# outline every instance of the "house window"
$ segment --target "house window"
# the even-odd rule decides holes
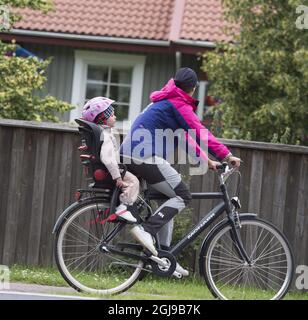
[[[88,65],[87,73],[86,90],[86,101],[96,96],[104,96],[116,101],[115,104],[116,104],[115,113],[117,117],[117,121],[128,120],[129,116],[129,110],[131,91],[131,87],[133,68],[131,67],[104,66]]]
[[[123,124],[128,121],[129,122],[133,121],[141,111],[143,79],[145,59],[145,56],[114,54],[95,52],[76,51],[75,56],[75,65],[72,98],[72,103],[78,106],[71,113],[71,120],[80,117],[82,107],[86,101],[96,96],[105,96],[111,99],[115,100],[115,113],[117,117],[117,121]]]

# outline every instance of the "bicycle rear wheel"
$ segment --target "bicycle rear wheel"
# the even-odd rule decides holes
[[[288,242],[282,233],[275,227],[269,223],[260,219],[253,217],[240,218],[242,227],[238,231],[244,247],[252,263],[249,266],[239,255],[231,236],[231,226],[228,221],[222,225],[211,234],[202,248],[200,255],[201,256],[200,271],[213,295],[221,299],[252,300],[277,300],[282,298],[287,292],[291,283],[293,274],[294,267],[293,256]]]
[[[116,236],[107,244],[116,246],[119,241],[130,242],[129,235],[125,227],[121,229],[117,229],[122,222],[103,222],[109,214],[109,204],[93,199],[89,201],[83,202],[69,212],[57,231],[55,241],[55,254],[56,262],[60,272],[66,281],[76,290],[99,294],[115,294],[125,291],[137,281],[143,267],[143,262],[120,254],[99,249],[101,244],[110,232],[115,232]]]

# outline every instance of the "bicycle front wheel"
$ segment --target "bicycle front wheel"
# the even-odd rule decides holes
[[[241,219],[241,227],[238,231],[245,250],[252,263],[249,264],[240,257],[237,249],[231,234],[231,225],[227,222],[213,232],[202,248],[200,255],[201,259],[200,270],[210,290],[215,297],[226,300],[232,299],[239,300],[277,300],[282,298],[287,292],[291,283],[293,274],[294,267],[293,256],[288,242],[282,233],[275,227],[271,224],[255,217],[245,217]]]
[[[57,265],[60,272],[66,281],[74,288],[79,291],[98,294],[115,294],[125,291],[137,281],[143,267],[143,262],[120,254],[101,249],[100,245],[112,231],[117,235],[107,244],[116,246],[119,241],[125,241],[129,238],[129,234],[125,228],[116,230],[121,222],[105,222],[106,217],[110,214],[109,209],[109,204],[93,200],[83,202],[69,212],[58,229],[55,240],[55,256]]]

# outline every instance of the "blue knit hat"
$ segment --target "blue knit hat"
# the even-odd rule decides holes
[[[183,67],[185,68],[180,68],[176,73],[174,79],[175,85],[180,88],[191,89],[197,86],[198,84],[198,79],[197,75],[195,71],[187,67]]]

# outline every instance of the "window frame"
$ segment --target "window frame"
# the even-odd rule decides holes
[[[136,55],[106,52],[87,51],[81,50],[75,50],[75,60],[72,92],[71,103],[77,107],[70,112],[70,121],[80,117],[83,104],[84,104],[86,94],[87,74],[88,65],[107,66],[113,65],[119,67],[132,67],[132,72],[131,91],[129,105],[128,119],[124,121],[119,121],[118,126],[124,125],[125,122],[132,122],[139,114],[142,108],[142,102],[143,88],[145,64],[146,56],[142,55]]]
[[[201,81],[199,82],[198,91],[198,98],[199,104],[197,110],[197,114],[201,122],[202,120],[203,122],[203,116],[205,105],[205,97],[207,96],[208,86],[209,85],[208,81]]]

